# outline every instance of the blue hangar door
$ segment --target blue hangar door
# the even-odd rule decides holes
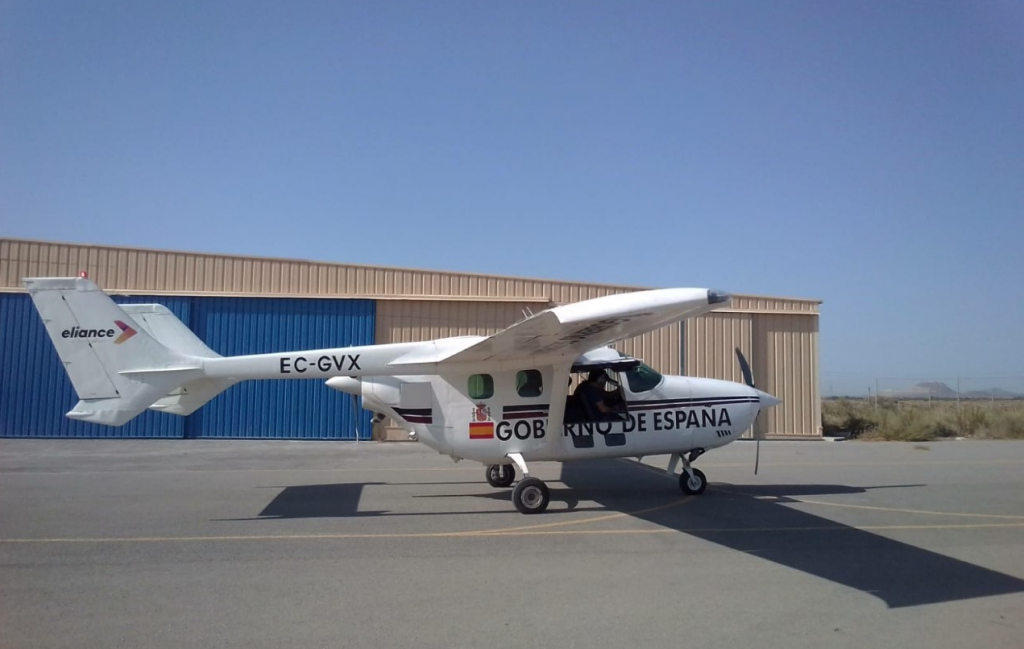
[[[0,294],[0,437],[123,438],[182,438],[185,434],[186,418],[148,411],[121,427],[111,427],[69,419],[64,416],[77,403],[78,399],[39,316],[27,294]],[[189,322],[191,304],[190,298],[174,297],[114,297],[117,303],[162,303],[185,323]]]
[[[297,299],[283,298],[193,298],[192,329],[215,351],[225,356],[341,347],[374,344],[375,302],[370,300]],[[355,439],[356,424],[362,439],[370,437],[370,413],[353,408],[352,396],[327,388],[323,379],[245,381],[233,386],[188,417],[186,437],[225,438]]]
[[[370,438],[370,414],[354,407],[350,396],[331,390],[319,379],[243,382],[226,390],[188,418],[148,411],[120,428],[69,420],[64,415],[78,400],[28,295],[0,293],[0,437],[221,438],[355,439],[357,426],[362,439]],[[137,296],[114,299],[120,303],[162,303],[170,309],[216,352],[229,355],[324,348],[370,344],[374,342],[375,302],[364,300],[172,297]]]

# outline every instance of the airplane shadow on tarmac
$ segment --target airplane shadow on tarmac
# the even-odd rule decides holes
[[[373,517],[385,515],[383,511],[359,511],[358,508],[364,487],[385,484],[377,482],[370,483],[351,483],[293,486],[284,487],[276,497],[258,514],[257,519],[292,518],[349,517]]]
[[[449,498],[488,498],[509,504],[493,511],[467,511],[423,512],[419,513],[361,510],[360,505],[364,487],[372,486],[416,485],[424,483],[362,482],[275,487],[280,492],[254,518],[217,519],[235,521],[279,519],[380,517],[385,516],[432,516],[461,514],[507,513],[510,507],[510,490],[496,490],[488,493],[436,495],[427,496],[417,495],[412,497]],[[477,481],[459,482],[431,482],[431,486],[469,484],[486,485],[482,479]],[[566,493],[563,501],[576,502],[571,493]],[[594,508],[604,510],[603,506]]]
[[[610,464],[606,475],[568,463],[563,465],[562,482],[584,498],[593,499],[616,511],[637,511],[632,516],[731,549],[743,552],[880,598],[891,608],[905,607],[1024,592],[1024,580],[788,507],[787,497],[865,492],[872,489],[920,487],[924,485],[898,485],[866,488],[829,485],[783,485],[737,486],[711,483],[706,492],[683,507],[657,509],[644,513],[637,494],[664,492],[669,479],[648,469],[624,471],[622,462]]]
[[[868,490],[914,488],[925,485],[885,485],[873,487],[854,487],[838,485],[729,485],[713,482],[705,493],[680,507],[667,506],[680,497],[676,481],[628,459],[563,464],[560,481],[568,488],[551,487],[552,502],[566,504],[571,511],[615,511],[796,570],[878,597],[891,608],[905,607],[1024,592],[1024,580],[789,507],[786,503],[802,496],[862,493]],[[467,494],[422,494],[416,497],[448,499],[482,498],[505,503],[497,512],[455,511],[417,513],[358,510],[364,487],[391,483],[349,483],[284,487],[254,520],[323,517],[361,517],[509,513],[511,489],[490,490],[481,479],[482,492]]]

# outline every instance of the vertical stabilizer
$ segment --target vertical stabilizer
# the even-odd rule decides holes
[[[67,417],[111,425],[122,425],[172,390],[191,380],[202,377],[202,359],[172,350],[153,339],[146,330],[87,278],[28,278],[24,282],[80,400]]]

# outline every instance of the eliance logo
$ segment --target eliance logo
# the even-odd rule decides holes
[[[61,332],[61,338],[77,338],[81,339],[98,338],[113,338],[117,332],[115,329],[85,329],[75,326],[70,329],[66,329]],[[114,340],[114,344],[120,344],[126,341],[136,334],[136,330],[121,321],[115,321],[115,325],[123,332]]]
[[[121,329],[122,333],[114,342],[114,344],[120,344],[126,341],[135,335],[136,335],[137,331],[121,321],[115,321],[115,324]]]

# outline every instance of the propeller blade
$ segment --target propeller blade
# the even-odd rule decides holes
[[[749,386],[756,389],[755,386],[750,365],[738,346],[735,351],[744,381]],[[756,442],[755,462],[754,473],[757,476],[759,465],[759,456],[761,436],[756,431],[756,425],[754,431]],[[765,401],[764,397],[768,397],[778,403],[778,400],[762,392],[761,400],[763,406]],[[760,410],[755,417],[755,421],[760,415]],[[769,406],[775,404],[770,402]]]
[[[744,381],[748,386],[755,387],[753,378],[750,366],[745,357],[738,347],[735,350],[737,358],[743,377]]]
[[[359,441],[359,422],[361,409],[359,405],[358,397],[355,393],[351,394],[354,417],[355,439],[357,444]]]
[[[756,476],[758,474],[759,460],[759,451],[761,438],[758,435],[756,438],[756,447],[755,464],[755,468],[754,472]]]

